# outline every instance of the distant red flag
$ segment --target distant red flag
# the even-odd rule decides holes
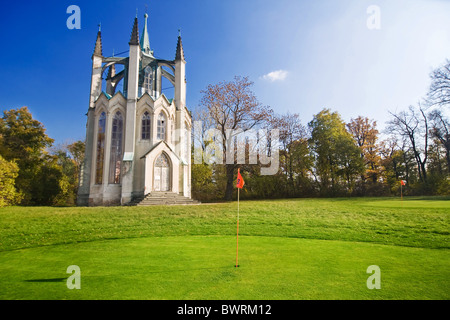
[[[245,183],[240,173],[240,169],[238,168],[237,182],[236,187],[242,189]]]
[[[403,187],[405,185],[405,181],[403,180],[400,181],[400,182]]]

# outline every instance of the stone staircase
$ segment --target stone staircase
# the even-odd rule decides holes
[[[200,204],[200,202],[196,200],[186,197],[176,193],[170,192],[155,192],[155,191],[148,194],[144,197],[138,198],[133,200],[129,205],[132,206],[141,206],[162,205],[191,205]]]

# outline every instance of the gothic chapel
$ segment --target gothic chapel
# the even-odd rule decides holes
[[[129,57],[104,57],[102,51],[101,29],[98,31],[94,52],[92,56],[92,70],[89,106],[87,116],[85,160],[81,169],[77,203],[82,206],[109,205],[124,205],[138,203],[155,194],[159,195],[159,199],[166,197],[191,200],[191,162],[190,157],[192,120],[186,105],[185,59],[180,35],[179,34],[174,61],[155,58],[150,46],[147,22],[148,15],[146,13],[142,35],[139,39],[138,18],[135,18],[129,43]],[[173,99],[169,99],[162,91],[162,76],[175,87]],[[105,88],[101,87],[105,75]]]

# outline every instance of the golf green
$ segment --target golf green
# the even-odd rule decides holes
[[[235,269],[236,238],[232,236],[175,236],[171,237],[147,237],[96,241],[29,248],[0,252],[0,299],[255,299],[450,299],[450,251],[443,249],[419,248],[346,241],[306,239],[260,236],[240,236],[239,241],[239,267]],[[67,280],[72,274],[66,272],[70,264],[80,267],[80,289],[68,289]],[[367,268],[373,265],[380,267],[380,289],[369,289],[366,282],[372,273],[367,273]]]

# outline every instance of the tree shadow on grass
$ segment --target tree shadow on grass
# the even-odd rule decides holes
[[[24,280],[24,282],[39,283],[47,283],[58,282],[62,282],[67,280],[67,278],[50,278],[46,279],[34,279]]]
[[[146,273],[148,274],[157,273],[163,273],[182,272],[186,272],[204,270],[210,270],[231,269],[229,270],[234,269],[234,265],[230,264],[229,266],[207,267],[194,268],[176,269],[169,269],[171,268],[151,271],[147,271]],[[23,280],[24,282],[33,283],[55,283],[67,281],[68,278],[50,278],[46,279],[33,279]]]

